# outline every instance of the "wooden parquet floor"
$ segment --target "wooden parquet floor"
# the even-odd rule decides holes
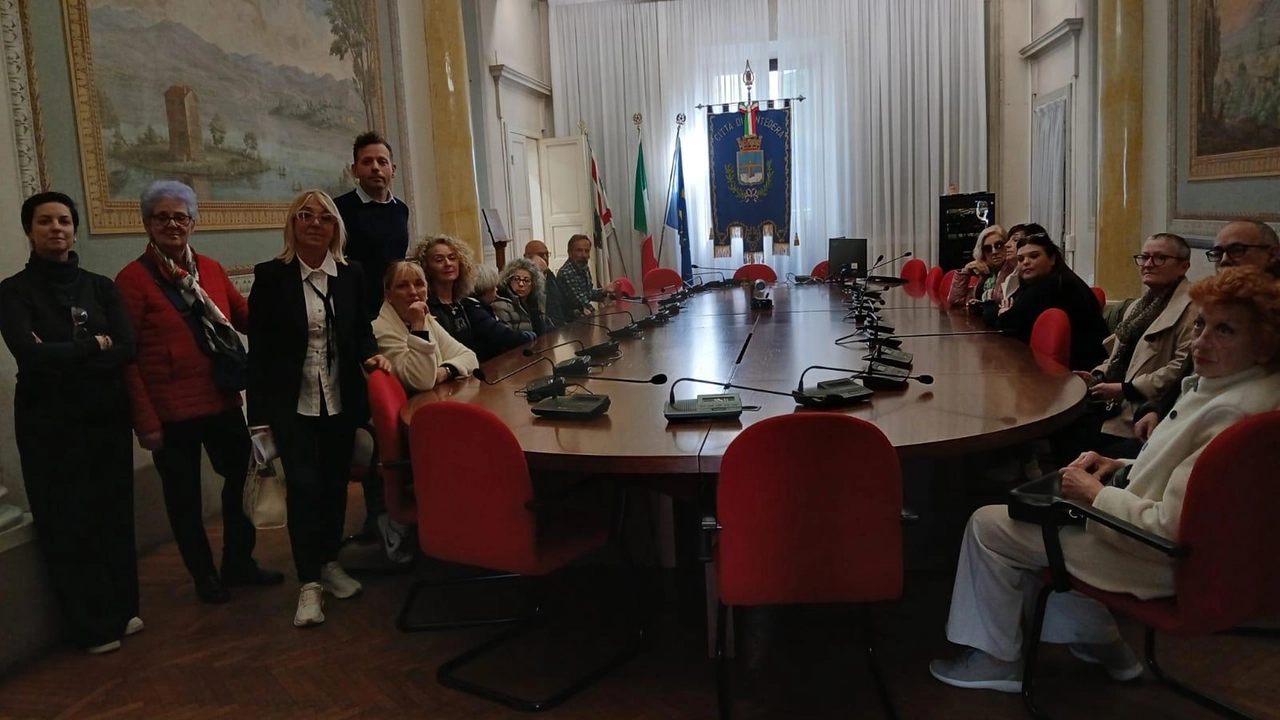
[[[172,543],[141,559],[145,632],[125,640],[123,650],[100,658],[61,648],[0,680],[0,718],[150,718],[174,720],[225,718],[429,718],[433,720],[499,720],[522,715],[437,685],[435,667],[495,632],[486,628],[402,635],[393,624],[408,585],[433,567],[400,576],[362,576],[366,593],[352,600],[325,599],[326,625],[303,632],[291,626],[298,585],[290,579],[283,587],[234,589],[232,602],[218,607],[200,604]],[[549,629],[536,631],[467,673],[518,691],[543,692],[622,640],[628,609],[655,597],[650,648],[634,660],[550,715],[565,720],[704,720],[715,717],[714,667],[705,650],[700,570],[645,575],[645,592],[621,581],[616,570],[595,565],[568,574],[548,587]],[[735,680],[737,718],[882,718],[857,641],[855,615],[844,608],[783,610],[747,617]],[[910,573],[905,600],[875,608],[885,672],[901,718],[1025,718],[1019,696],[949,688],[932,679],[925,668],[931,658],[954,651],[942,638],[952,581],[949,573]],[[1158,685],[1149,675],[1129,685],[1112,682],[1097,668],[1073,660],[1062,647],[1046,646],[1042,664],[1041,705],[1059,718],[1160,718],[1198,720],[1215,716]],[[1228,698],[1263,718],[1280,718],[1280,640],[1219,637],[1191,642],[1164,640],[1164,664],[1191,682]],[[293,572],[284,531],[260,532],[257,557],[264,565]],[[456,597],[452,607],[428,607],[427,612],[467,611],[482,605],[476,598]],[[489,588],[489,594],[518,597],[518,588]],[[1125,625],[1126,636],[1140,648],[1139,629]],[[363,506],[354,487],[352,507]]]

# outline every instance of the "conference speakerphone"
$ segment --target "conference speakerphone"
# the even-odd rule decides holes
[[[864,360],[869,360],[905,369],[911,369],[914,357],[912,353],[906,352],[898,349],[882,346],[877,348],[873,354],[864,357]]]
[[[874,392],[851,378],[836,379],[818,382],[815,389],[792,393],[797,403],[803,406],[816,407],[832,407],[853,404],[870,400]]]
[[[668,421],[722,420],[739,418],[744,410],[740,397],[737,393],[699,395],[695,398],[677,400],[666,403],[664,415]]]
[[[873,374],[862,376],[862,382],[869,388],[873,390],[893,390],[905,388],[910,371],[904,368],[897,367],[881,362],[873,361],[868,364],[868,372]]]
[[[605,414],[610,406],[610,399],[608,395],[579,393],[574,395],[545,398],[531,407],[531,412],[536,415],[552,419],[573,420],[581,420],[594,418]]]

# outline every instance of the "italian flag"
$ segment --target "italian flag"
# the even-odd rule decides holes
[[[641,278],[651,270],[658,267],[658,262],[654,254],[652,237],[648,229],[647,221],[649,206],[647,196],[647,179],[643,151],[643,140],[639,138],[638,148],[633,211],[633,232],[635,241],[641,246]]]

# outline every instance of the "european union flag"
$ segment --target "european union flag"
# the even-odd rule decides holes
[[[681,276],[688,283],[692,278],[692,264],[684,180],[683,175],[681,145],[677,137],[673,164],[675,175],[675,181],[672,186],[672,192],[669,199],[665,222],[666,227],[673,228],[679,240],[681,264]]]

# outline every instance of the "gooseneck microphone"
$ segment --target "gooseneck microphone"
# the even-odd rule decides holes
[[[473,376],[489,385],[495,385],[539,363],[544,362],[551,366],[554,372],[554,364],[550,359],[543,357],[538,358],[538,359],[521,366],[493,380],[488,379],[482,368],[478,368],[473,372]]]
[[[724,381],[714,381],[689,377],[683,377],[672,383],[668,401],[664,409],[664,415],[669,421],[735,419],[739,417],[744,409],[739,395],[735,393],[708,395],[701,395],[691,399],[676,401],[675,396],[675,387],[683,381],[758,392],[786,397],[791,397],[789,393],[742,385]]]
[[[522,352],[523,356],[530,357],[539,354],[545,353],[566,345],[577,344],[580,349],[574,354],[585,354],[585,347],[581,341],[576,339],[572,339],[540,350],[535,350],[531,348],[525,348]]]
[[[802,372],[795,391],[791,393],[798,405],[814,408],[832,408],[845,406],[869,400],[874,393],[874,391],[854,381],[853,376],[865,372],[861,370],[816,365],[805,368]],[[815,388],[806,390],[804,386],[804,378],[810,370],[822,370],[845,373],[847,377],[819,382]]]
[[[911,257],[914,252],[908,251],[901,255],[887,260],[881,260],[885,257],[882,255],[878,256],[876,263],[868,268],[868,273],[872,270],[874,270],[884,265],[890,264],[897,261]]]
[[[634,337],[640,333],[641,329],[630,312],[625,310],[619,310],[590,316],[589,317],[595,318],[623,314],[627,315],[631,320],[628,324],[616,329],[612,328],[600,323],[590,321],[585,319],[586,316],[578,318],[571,322],[604,329],[610,339],[614,339],[622,337]]]
[[[926,333],[916,333],[892,335],[893,338],[945,337],[960,336],[985,335],[999,335],[1003,333],[999,330],[979,330],[975,331],[944,332]]]
[[[545,357],[540,357],[535,360],[511,371],[493,380],[488,379],[482,369],[478,368],[472,374],[487,385],[495,385],[539,363],[545,362],[552,367],[552,375],[536,378],[528,382],[524,389],[528,402],[535,402],[546,398],[564,394],[567,385],[563,377],[556,373],[556,365],[549,359]]]
[[[667,382],[667,375],[662,373],[658,373],[646,379],[619,378],[606,376],[590,376],[589,379],[594,380],[598,380],[629,383],[662,385]]]

